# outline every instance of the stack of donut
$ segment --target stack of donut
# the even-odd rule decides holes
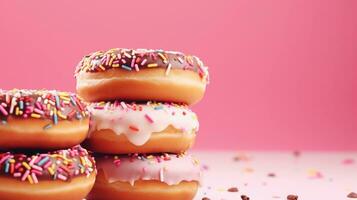
[[[85,149],[78,145],[87,137],[89,125],[89,116],[84,104],[73,94],[65,92],[38,90],[22,90],[15,89],[8,91],[0,90],[0,200],[17,200],[21,199],[52,200],[80,200],[87,196],[95,182],[96,174],[95,162]]]
[[[95,52],[86,56],[80,61],[75,73],[78,95],[88,102],[88,110],[91,116],[89,135],[84,144],[88,149],[96,153],[98,175],[93,190],[87,198],[93,200],[119,199],[128,200],[136,200],[140,199],[153,200],[188,200],[193,199],[197,191],[200,179],[200,167],[198,161],[193,157],[185,152],[193,145],[199,125],[196,115],[187,106],[197,103],[203,97],[208,79],[208,70],[197,57],[171,51],[140,49],[122,49],[116,48],[105,52],[101,51]]]

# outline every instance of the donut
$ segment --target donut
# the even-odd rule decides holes
[[[82,200],[89,193],[95,182],[96,172],[95,164],[94,160],[85,149],[79,146],[75,146],[70,149],[56,151],[48,153],[32,153],[24,154],[13,152],[0,153],[0,199],[5,200],[33,199],[40,200]]]
[[[97,163],[98,175],[92,191],[88,196],[88,200],[109,200],[113,199],[124,200],[136,200],[140,199],[151,200],[192,200],[196,193],[199,185],[201,173],[198,161],[191,156],[186,154],[170,154],[163,153],[159,154],[152,154],[148,155],[134,154],[123,156],[100,156],[96,157]]]
[[[185,151],[193,145],[199,126],[196,114],[185,105],[170,103],[160,103],[150,102],[138,104],[116,101],[112,102],[104,102],[92,103],[88,105],[88,110],[91,116],[89,134],[84,144],[89,150],[100,153],[113,154],[144,153],[157,153],[161,152],[180,153]]]
[[[76,67],[75,75],[77,84],[76,86],[77,92],[84,100],[91,102],[96,102],[106,100],[113,100],[117,99],[129,101],[160,101],[193,104],[201,100],[204,94],[206,85],[209,81],[208,71],[200,59],[195,56],[185,55],[183,53],[170,51],[143,49],[127,49],[118,48],[112,49],[105,52],[101,51],[92,53],[84,57]]]
[[[89,116],[85,106],[74,94],[56,91],[36,90],[22,90],[15,89],[7,91],[0,89],[0,149],[43,149],[50,150],[68,148],[72,147],[80,143],[87,137],[89,126]]]

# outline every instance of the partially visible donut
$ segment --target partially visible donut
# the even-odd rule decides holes
[[[77,82],[77,93],[87,101],[91,102],[120,99],[130,101],[147,101],[151,100],[191,104],[197,103],[203,97],[208,79],[208,71],[200,59],[195,56],[185,55],[178,52],[158,50],[140,49],[123,49],[118,48],[112,49],[105,52],[100,51],[87,55],[81,60],[76,69],[75,75]]]
[[[47,153],[21,154],[8,152],[0,154],[0,200],[23,200],[27,199],[46,200],[82,200],[90,191],[94,184],[96,175],[95,163],[92,157],[88,155],[87,151],[79,146],[76,146],[70,149],[63,150]]]
[[[122,200],[136,200],[140,199],[151,200],[192,200],[196,193],[199,185],[200,177],[200,167],[197,160],[190,155],[182,154],[179,155],[171,154],[141,155],[136,154],[127,156],[100,156],[96,157],[97,161],[98,175],[95,185],[87,198],[93,200],[97,199],[104,200],[109,200],[113,199]]]
[[[75,94],[64,92],[40,90],[21,90],[15,89],[7,91],[0,90],[0,149],[15,149],[19,148],[36,149],[59,149],[71,147],[80,143],[86,138],[89,127],[89,117],[85,106]]]
[[[91,128],[87,139],[84,144],[89,149],[94,152],[110,154],[145,153],[157,153],[161,152],[180,153],[185,151],[193,145],[199,126],[196,114],[189,109],[186,105],[182,105],[171,103],[156,103],[150,102],[138,104],[115,101],[113,102],[102,102],[89,104],[88,109],[91,115]]]

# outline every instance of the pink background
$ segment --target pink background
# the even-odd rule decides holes
[[[5,89],[16,88],[52,88],[74,91],[75,83],[73,76],[74,67],[83,55],[96,50],[114,47],[141,48],[158,48],[181,51],[194,54],[202,58],[210,68],[212,82],[209,86],[204,100],[193,108],[199,115],[201,122],[201,129],[196,148],[260,149],[298,149],[357,150],[357,1],[303,0],[221,1],[191,0],[169,1],[100,1],[88,3],[89,1],[27,1],[0,1],[0,87]]]

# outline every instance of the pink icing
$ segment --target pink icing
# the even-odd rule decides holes
[[[132,185],[138,180],[157,180],[165,183],[169,185],[176,185],[183,181],[200,181],[201,174],[199,162],[190,155],[182,155],[178,156],[174,154],[166,154],[166,157],[170,157],[170,160],[166,160],[163,156],[148,156],[142,160],[136,157],[121,156],[115,159],[113,156],[96,157],[97,165],[97,170],[102,170],[109,183],[112,183],[117,181],[128,182]]]

